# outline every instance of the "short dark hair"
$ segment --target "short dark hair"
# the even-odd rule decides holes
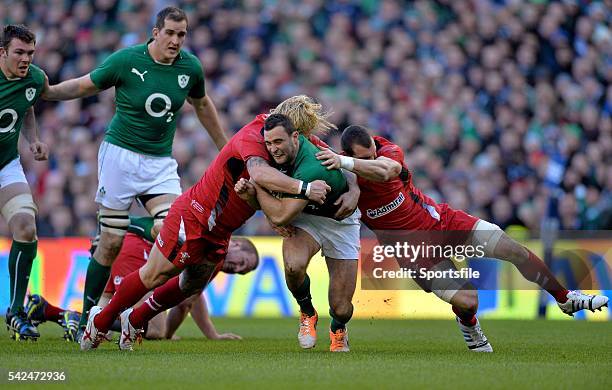
[[[186,13],[182,9],[173,6],[169,6],[161,10],[157,15],[156,19],[155,28],[159,29],[159,30],[163,29],[165,24],[165,20],[168,19],[178,22],[185,20],[188,23],[188,19]]]
[[[366,148],[372,147],[372,139],[368,131],[365,127],[358,125],[351,125],[346,128],[343,132],[341,138],[341,145],[342,149],[347,155],[351,156],[354,154],[352,148],[356,144]]]
[[[234,240],[239,243],[241,250],[243,250],[255,256],[255,265],[253,269],[257,268],[259,264],[259,255],[258,251],[256,247],[253,243],[252,241],[245,237],[232,237],[232,240]]]
[[[264,131],[268,131],[273,129],[278,126],[282,126],[289,135],[296,131],[292,121],[287,115],[281,114],[270,114],[266,119],[264,123]]]
[[[36,39],[35,35],[29,28],[24,25],[8,25],[3,28],[3,31],[1,43],[2,47],[6,49],[8,48],[12,39],[18,39],[26,43],[36,43]]]

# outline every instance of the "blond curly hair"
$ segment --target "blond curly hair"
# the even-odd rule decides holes
[[[333,113],[324,111],[322,105],[309,96],[303,95],[298,95],[289,98],[280,103],[278,106],[270,111],[271,114],[284,114],[290,118],[296,130],[301,134],[307,137],[313,134],[318,135],[326,133],[332,129],[336,130],[337,126],[332,123],[327,119]]]

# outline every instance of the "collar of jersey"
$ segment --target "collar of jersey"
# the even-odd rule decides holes
[[[182,59],[182,49],[180,50],[178,55],[172,63],[168,64],[159,62],[154,59],[151,55],[148,50],[148,44],[152,42],[155,38],[149,38],[145,45],[144,54],[148,56],[153,62],[160,65],[169,66],[174,64],[180,59]]]

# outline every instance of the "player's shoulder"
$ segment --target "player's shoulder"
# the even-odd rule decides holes
[[[268,114],[259,114],[250,122],[241,128],[236,135],[243,138],[252,138],[263,139],[262,133],[264,124]]]
[[[32,78],[38,85],[42,86],[44,83],[45,78],[45,74],[43,70],[37,66],[33,64],[31,64],[29,68],[29,73]]]
[[[403,156],[403,152],[401,148],[397,145],[390,141],[382,137],[378,136],[374,136],[373,138],[377,148],[377,155],[392,158],[400,156]]]
[[[180,54],[180,61],[192,71],[197,74],[202,74],[202,66],[201,62],[198,57],[194,54],[183,49],[181,49]]]

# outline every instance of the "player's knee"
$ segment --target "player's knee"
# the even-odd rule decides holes
[[[139,274],[142,282],[145,287],[149,289],[153,289],[163,284],[169,280],[171,275],[163,272],[160,272],[153,267],[149,266],[147,262],[139,271]]]
[[[95,252],[95,257],[98,262],[103,265],[111,265],[113,261],[117,256],[121,248],[123,240],[123,236],[112,234],[108,234],[102,233]]]
[[[22,213],[14,215],[10,222],[13,238],[18,241],[25,242],[32,242],[36,240],[36,227],[34,217],[28,214]]]

